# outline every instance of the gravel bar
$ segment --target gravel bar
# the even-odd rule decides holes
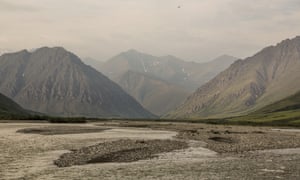
[[[170,152],[176,150],[184,149],[188,147],[187,143],[183,141],[171,140],[139,140],[121,139],[121,140],[106,142],[91,146],[80,148],[82,149],[74,150],[72,152],[61,155],[60,158],[54,161],[54,164],[60,167],[67,167],[75,165],[81,165],[93,163],[121,162],[132,162],[140,160],[148,159],[156,157],[160,153]]]

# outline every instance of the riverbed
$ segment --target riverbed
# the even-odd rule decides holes
[[[221,136],[222,132],[226,132],[228,136],[241,136],[241,134],[235,134],[232,132],[256,132],[259,135],[271,133],[280,133],[277,135],[284,138],[293,137],[300,138],[298,131],[275,131],[270,128],[239,127],[238,131],[236,129],[237,127],[202,125],[176,124],[168,125],[153,124],[146,128],[134,127],[127,124],[127,127],[121,124],[104,124],[95,123],[74,125],[70,124],[24,123],[0,123],[0,179],[227,179],[299,179],[300,175],[300,150],[296,141],[293,147],[283,145],[276,148],[277,143],[273,146],[265,146],[272,149],[267,148],[238,152],[229,152],[223,153],[213,149],[215,147],[222,148],[220,147],[228,148],[228,142],[215,142],[211,140],[206,141],[205,136],[209,137],[211,132],[214,136]],[[93,146],[100,143],[121,140],[119,139],[141,140],[145,141],[150,140],[178,140],[186,142],[188,146],[187,148],[175,150],[170,152],[157,154],[154,158],[140,160],[132,162],[115,162],[97,163],[81,165],[76,165],[68,167],[58,167],[53,163],[62,155],[86,147]],[[54,133],[50,134],[28,133],[16,132],[18,131],[30,128],[35,128],[35,131],[51,127],[49,128],[53,130],[57,127],[68,130],[70,133]],[[229,145],[233,147],[238,144],[233,143]],[[256,135],[248,133],[251,138]],[[225,131],[227,127],[232,131]],[[210,132],[211,129],[215,129],[217,131]],[[100,127],[98,133],[96,127]],[[245,137],[248,134],[243,133]],[[204,132],[197,132],[200,130]]]

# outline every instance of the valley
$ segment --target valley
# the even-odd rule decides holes
[[[120,53],[104,62],[96,61],[97,60],[84,59],[84,62],[93,67],[104,74],[119,85],[129,94],[137,100],[141,105],[154,114],[161,117],[179,106],[195,89],[204,84],[216,75],[230,66],[238,58],[227,55],[223,55],[204,63],[192,62],[185,61],[172,55],[160,56],[155,56],[132,49],[127,51]]]
[[[267,180],[271,179],[300,180],[300,0],[252,1],[230,0],[151,1],[129,0],[114,0],[36,1],[0,0],[0,180],[174,180]]]

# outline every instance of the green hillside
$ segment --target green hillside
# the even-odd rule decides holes
[[[296,93],[296,94],[284,99],[272,104],[265,107],[255,112],[258,113],[268,113],[277,112],[293,110],[300,110],[300,92]]]
[[[249,114],[250,115],[236,117],[227,119],[226,120],[231,123],[247,124],[274,125],[299,126],[298,127],[300,126],[300,92],[296,93],[296,94],[267,106],[263,107],[263,108]]]
[[[28,115],[28,112],[21,107],[16,103],[10,99],[5,96],[1,94],[0,95],[0,119],[4,119],[13,117],[18,116],[23,116]]]

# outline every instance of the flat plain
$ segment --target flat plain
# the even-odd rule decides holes
[[[300,179],[300,129],[288,129],[269,127],[234,126],[187,123],[173,123],[117,121],[109,122],[93,122],[85,124],[61,124],[35,123],[0,123],[0,179]],[[65,167],[59,167],[55,162],[65,156],[69,157],[65,161],[73,161],[79,158],[87,159],[86,163],[70,165]],[[105,161],[90,161],[90,155],[97,156],[97,150],[109,147],[114,151],[105,154]],[[140,156],[148,152],[150,156]],[[167,146],[173,148],[163,148]]]

